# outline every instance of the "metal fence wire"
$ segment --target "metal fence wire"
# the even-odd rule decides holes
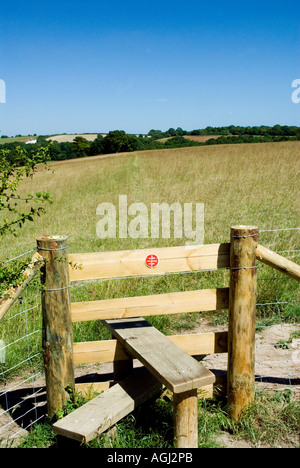
[[[0,447],[11,447],[36,424],[44,421],[46,417],[46,401],[42,349],[42,319],[39,282],[29,285],[11,309],[0,322]],[[300,396],[300,290],[298,282],[265,265],[258,263],[258,290],[256,340],[256,387],[264,390],[288,390]],[[260,243],[291,260],[300,264],[300,249],[295,249],[294,245],[299,245],[300,228],[280,228],[260,230]],[[206,361],[214,367],[225,371],[227,362],[226,353],[219,359],[217,355]],[[32,249],[5,262],[10,263],[33,252],[37,249]]]
[[[26,434],[32,425],[42,421],[45,416],[45,398],[41,398],[45,391],[44,386],[41,341],[42,325],[40,295],[38,284],[30,284],[9,311],[0,322],[0,446],[9,446],[17,439]],[[5,262],[6,264],[27,257],[35,250],[35,248]]]

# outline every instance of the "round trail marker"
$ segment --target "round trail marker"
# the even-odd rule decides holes
[[[159,261],[158,257],[154,254],[151,254],[146,257],[145,263],[148,268],[154,268],[158,265]]]

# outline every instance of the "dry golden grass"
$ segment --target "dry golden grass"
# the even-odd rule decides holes
[[[22,188],[26,194],[33,193],[37,190],[50,192],[55,202],[47,207],[45,214],[33,223],[28,223],[22,230],[19,237],[15,239],[9,236],[2,239],[1,258],[8,258],[35,246],[37,236],[43,234],[66,234],[70,237],[70,252],[140,248],[156,245],[171,245],[180,244],[179,240],[123,239],[99,239],[96,235],[96,224],[99,219],[95,214],[98,203],[109,202],[118,206],[118,198],[121,193],[127,195],[129,204],[133,202],[144,202],[149,208],[152,202],[196,202],[205,204],[205,243],[228,242],[230,225],[243,224],[257,225],[259,229],[274,229],[299,226],[299,199],[300,141],[275,143],[222,145],[150,151],[143,151],[107,157],[92,157],[83,159],[49,163],[54,172],[39,169],[33,179],[25,181]],[[282,232],[267,240],[271,247],[290,249],[295,248],[297,231]]]

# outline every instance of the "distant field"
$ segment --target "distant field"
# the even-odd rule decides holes
[[[216,139],[222,135],[184,135],[184,138],[191,141],[200,142],[205,142],[210,139]],[[158,141],[162,143],[164,143],[168,140],[172,138],[173,137],[164,137],[166,138],[161,138],[156,141]]]
[[[36,136],[19,136],[21,137],[16,137],[0,138],[0,145],[3,144],[7,143],[20,142],[25,142],[28,140],[29,140],[37,138]]]
[[[205,243],[228,241],[230,226],[234,224],[255,224],[261,229],[281,228],[299,226],[300,148],[300,141],[288,142],[206,146],[134,152],[103,157],[97,156],[69,161],[51,162],[50,166],[54,173],[40,169],[33,178],[25,181],[23,188],[25,194],[38,190],[48,192],[52,195],[54,203],[47,207],[47,213],[33,223],[28,223],[22,230],[22,235],[16,239],[5,236],[2,241],[2,255],[9,257],[25,250],[35,244],[35,237],[44,233],[68,234],[70,238],[71,251],[115,250],[149,246],[185,243],[185,239],[99,239],[96,235],[96,225],[99,218],[96,214],[98,203],[109,202],[117,206],[119,194],[128,195],[128,203],[143,202],[150,208],[152,202],[191,202],[205,203]],[[271,246],[284,249],[293,247],[297,240],[292,231],[289,236],[285,233],[272,238]]]
[[[51,140],[59,142],[59,143],[64,142],[71,142],[73,141],[75,137],[79,136],[83,137],[89,141],[94,141],[97,137],[98,134],[68,134],[64,135],[62,134],[60,135],[54,135],[46,138],[46,140]],[[0,138],[0,144],[10,143],[15,142],[25,142],[29,140],[37,138],[37,136],[19,136],[21,137],[16,137]]]
[[[260,232],[260,243],[273,250],[284,251],[284,256],[300,263],[299,246],[300,231],[280,229],[299,227],[300,159],[300,141],[289,142],[201,146],[114,154],[48,163],[52,170],[48,171],[40,167],[32,179],[23,182],[21,196],[38,191],[52,194],[53,205],[46,205],[46,213],[31,223],[25,224],[17,238],[7,235],[2,238],[0,261],[14,257],[35,247],[37,237],[44,234],[69,236],[69,253],[122,250],[180,245],[185,245],[187,238],[174,239],[174,228],[170,239],[135,238],[98,238],[96,228],[101,216],[97,215],[97,206],[103,202],[113,204],[118,215],[119,195],[127,195],[128,203],[144,203],[150,213],[152,203],[204,203],[205,227],[204,244],[227,242],[230,240],[230,227],[236,225],[255,225],[261,230],[277,230],[273,232]],[[77,301],[157,294],[179,291],[228,286],[228,270],[218,270],[185,275],[166,275],[161,277],[141,278],[97,282],[79,286],[72,290],[72,300]],[[258,315],[264,322],[278,317],[280,303],[280,320],[299,321],[299,284],[264,265],[260,264],[259,269]],[[197,317],[158,317],[155,326],[173,333],[184,327],[193,328],[201,318]],[[104,336],[95,321],[75,328],[75,341],[91,341]],[[226,314],[222,313],[219,318],[226,321]],[[133,218],[128,214],[129,221]]]
[[[67,142],[73,142],[75,137],[79,136],[84,138],[89,141],[93,141],[97,138],[98,134],[58,134],[60,135],[55,135],[47,137],[46,140],[58,141],[58,143]],[[204,142],[210,139],[216,139],[222,135],[186,135],[185,138],[191,141]],[[37,138],[33,136],[20,136],[22,137],[0,138],[0,144],[9,143],[17,141],[20,142],[24,142],[28,140]],[[172,137],[164,138],[157,140],[163,143]],[[102,134],[103,137],[107,134]]]
[[[93,141],[96,139],[98,134],[68,134],[66,135],[56,135],[46,138],[47,140],[51,140],[56,141],[60,143],[65,142],[71,142],[75,139],[74,138],[79,136],[84,138],[89,141]]]
[[[210,139],[216,139],[223,135],[186,135],[185,138],[191,141],[200,142],[205,142]]]

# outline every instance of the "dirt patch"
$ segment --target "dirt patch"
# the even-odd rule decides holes
[[[300,325],[281,324],[263,328],[256,333],[255,368],[256,387],[261,390],[281,390],[288,388],[292,390],[294,397],[298,398],[300,395],[300,342],[299,338],[290,339],[293,333],[300,333]],[[226,371],[227,367],[227,353],[222,354],[215,354],[205,357],[202,362],[211,369],[217,371]],[[203,324],[194,332],[224,331],[227,327],[213,327]]]

